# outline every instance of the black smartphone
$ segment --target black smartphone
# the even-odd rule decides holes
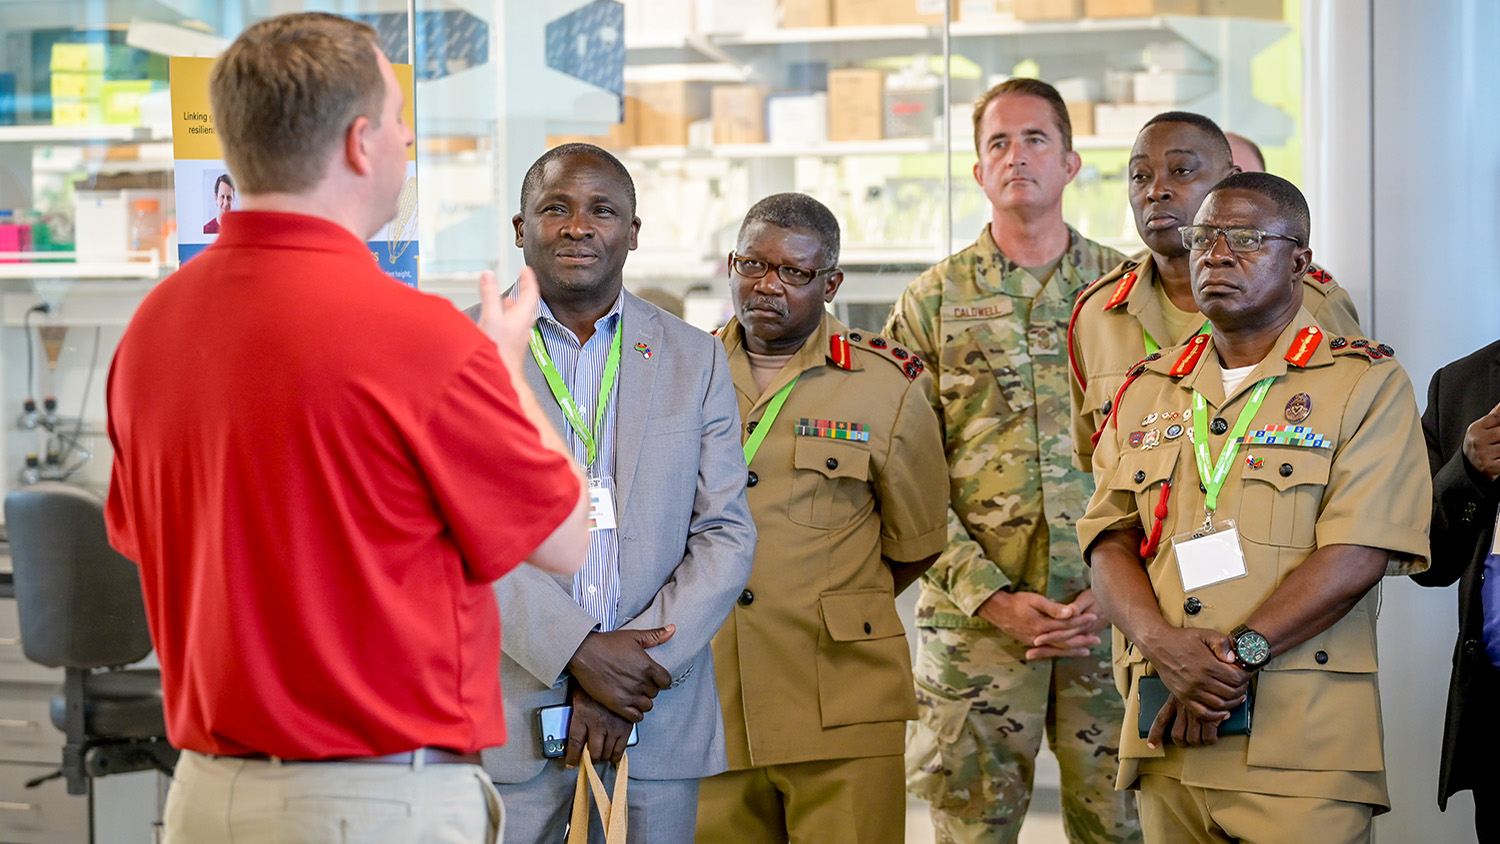
[[[571,713],[571,707],[568,703],[536,709],[542,753],[545,758],[558,758],[565,754],[567,737]],[[638,742],[638,728],[633,725],[626,746],[635,746]]]
[[[1144,675],[1139,678],[1138,685],[1139,701],[1138,732],[1140,738],[1146,738],[1157,715],[1168,699],[1168,691],[1158,675]],[[1252,687],[1245,702],[1231,710],[1229,718],[1218,725],[1218,736],[1249,735],[1251,731],[1251,720],[1254,696]]]

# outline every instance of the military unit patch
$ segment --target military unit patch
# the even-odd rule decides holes
[[[800,418],[793,431],[796,435],[865,442],[869,442],[869,433],[864,423],[819,419]]]

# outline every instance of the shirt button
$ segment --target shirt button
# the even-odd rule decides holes
[[[872,625],[868,622],[863,623],[863,629],[866,634],[870,634],[872,631]]]
[[[833,470],[837,469],[839,464],[837,459],[831,457],[826,460],[826,465],[829,470]]]
[[[1226,420],[1221,417],[1215,417],[1209,424],[1209,430],[1216,435],[1221,435],[1227,432],[1229,426]]]
[[[746,426],[747,432],[753,433],[757,426],[759,420],[753,420],[748,422]]]
[[[1323,665],[1327,664],[1329,658],[1327,652],[1322,650],[1320,650],[1315,653],[1314,658],[1319,665]]]
[[[1112,400],[1106,400],[1101,408],[1101,413],[1106,416],[1108,416],[1112,409]]]
[[[596,594],[598,588],[594,585],[589,585],[586,590],[587,594],[591,595]]]
[[[1190,615],[1195,615],[1199,613],[1203,607],[1200,599],[1194,596],[1186,599],[1184,603],[1184,611]]]
[[[1146,473],[1142,470],[1137,470],[1133,477],[1134,483],[1142,483],[1146,477]]]
[[[1200,493],[1207,493],[1206,486],[1201,480],[1199,484]]]
[[[1468,639],[1463,644],[1463,652],[1470,655],[1478,653],[1480,650],[1480,642],[1476,639]]]
[[[758,475],[753,471],[748,472],[747,486],[754,487],[758,482]]]
[[[755,597],[752,591],[746,589],[740,594],[738,601],[743,606],[748,606],[753,603]]]
[[[1293,468],[1291,464],[1287,463],[1283,463],[1279,468],[1279,474],[1283,477],[1289,477],[1293,472]]]

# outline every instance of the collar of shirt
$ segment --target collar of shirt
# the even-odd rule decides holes
[[[596,334],[600,335],[607,339],[612,339],[612,333],[622,313],[623,308],[624,294],[623,289],[609,310],[594,323]],[[583,343],[579,342],[576,334],[557,319],[544,299],[538,299],[537,322],[545,322],[556,327],[578,347],[582,347]]]
[[[1289,366],[1285,356],[1294,339],[1305,328],[1317,325],[1316,319],[1303,307],[1285,328],[1267,354],[1237,388],[1234,394],[1226,396],[1223,389],[1222,369],[1211,334],[1193,371],[1180,378],[1179,387],[1189,391],[1196,389],[1203,395],[1208,404],[1217,409],[1225,406],[1229,400],[1253,387],[1260,380],[1267,377],[1279,377],[1287,373]],[[1308,369],[1333,364],[1334,356],[1328,345],[1326,335],[1303,369]],[[1147,364],[1147,368],[1157,372],[1168,373],[1182,355],[1183,347],[1176,347],[1170,354],[1165,353],[1158,359]]]
[[[1034,299],[1044,288],[1042,283],[1002,253],[994,239],[988,222],[984,227],[977,242],[975,274],[981,286],[993,292]],[[1047,285],[1071,301],[1093,277],[1085,278],[1078,268],[1078,257],[1083,254],[1082,237],[1073,227],[1067,226],[1069,241],[1061,256],[1061,260]]]
[[[293,249],[346,254],[369,262],[371,249],[346,228],[325,218],[308,214],[266,211],[231,211],[226,214],[217,239],[208,248],[216,246]]]

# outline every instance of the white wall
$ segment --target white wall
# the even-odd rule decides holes
[[[1327,144],[1308,143],[1307,177],[1315,208],[1315,244],[1323,243],[1341,282],[1351,287],[1371,335],[1395,347],[1415,386],[1419,406],[1424,406],[1426,386],[1434,369],[1500,337],[1500,270],[1490,258],[1500,227],[1500,92],[1493,85],[1500,76],[1500,5],[1488,0],[1308,0],[1310,87],[1323,81],[1321,102],[1310,91],[1309,110],[1319,109]],[[1381,842],[1473,842],[1472,801],[1467,792],[1451,800],[1446,815],[1436,808],[1436,781],[1451,655],[1456,633],[1456,590],[1422,589],[1403,579],[1386,583],[1380,626],[1386,756],[1393,811],[1376,822]],[[1367,278],[1353,277],[1347,268],[1369,269]]]

